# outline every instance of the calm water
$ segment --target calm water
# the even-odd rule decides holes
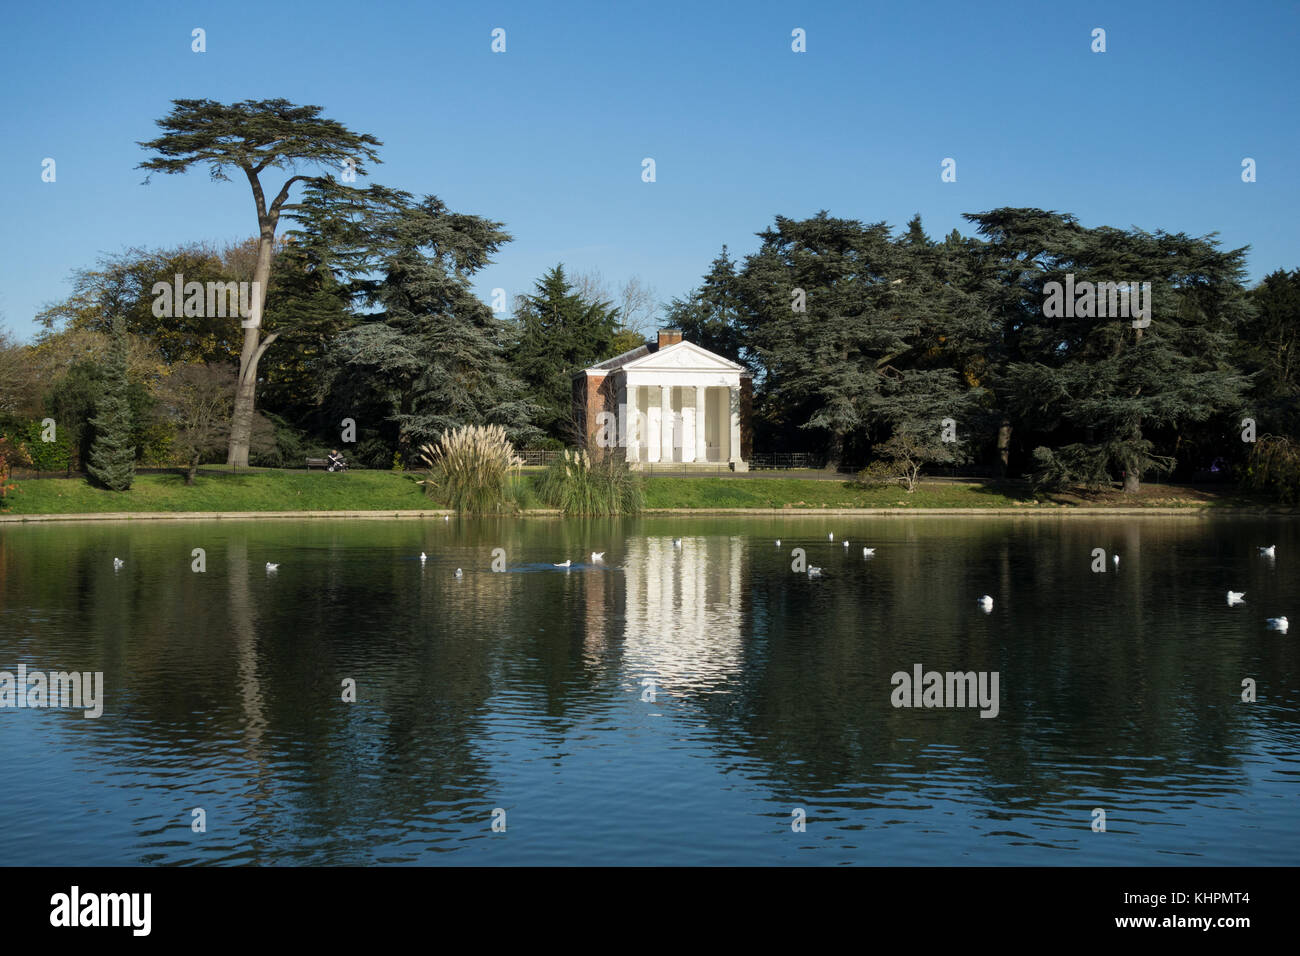
[[[284,521],[0,527],[0,669],[103,671],[106,711],[93,721],[72,710],[0,709],[0,864],[433,864],[1300,864],[1299,524],[1284,519],[916,517],[579,521]],[[976,709],[893,708],[891,674],[923,669],[999,672],[1000,714],[983,720]],[[791,573],[790,548],[803,546],[822,578]],[[1122,554],[1119,570],[1090,571],[1095,547]],[[1264,620],[1285,613],[1298,623],[1290,636],[1267,629]],[[1239,700],[1245,677],[1258,681],[1258,702]],[[1107,833],[1091,832],[1094,807],[1107,810]],[[492,548],[505,548],[507,572],[491,572]],[[207,572],[191,571],[192,548],[206,549]],[[1247,591],[1246,605],[1227,607],[1227,589]],[[356,680],[357,702],[341,701],[344,679]],[[191,831],[194,808],[205,810],[207,832]],[[506,832],[491,831],[493,809],[506,811]],[[807,812],[806,832],[791,830],[794,808]],[[1277,543],[1276,561],[1257,556],[1256,545]],[[989,615],[975,601],[986,592],[996,600]]]

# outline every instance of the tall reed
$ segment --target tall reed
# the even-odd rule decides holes
[[[552,463],[539,481],[538,494],[545,503],[558,508],[568,515],[606,515],[635,514],[643,508],[644,492],[641,479],[631,471],[625,462],[611,455],[592,455],[583,450],[565,450],[563,457]]]
[[[428,477],[420,482],[429,496],[439,499],[458,512],[481,513],[497,513],[512,510],[512,479],[518,478],[522,464],[501,425],[467,426],[444,432],[435,446],[425,445],[421,447],[421,457],[428,469]]]

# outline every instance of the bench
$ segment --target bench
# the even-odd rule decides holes
[[[329,460],[326,458],[311,458],[309,456],[306,460],[306,468],[309,472],[312,467],[318,467],[326,469],[329,467]]]

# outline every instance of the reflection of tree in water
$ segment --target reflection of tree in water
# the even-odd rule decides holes
[[[500,803],[494,761],[521,731],[533,749],[555,746],[655,676],[662,705],[704,715],[722,765],[754,765],[771,788],[804,798],[851,791],[861,799],[961,787],[995,811],[1145,787],[1171,795],[1237,785],[1244,760],[1265,733],[1295,741],[1297,673],[1285,639],[1242,636],[1247,616],[1218,616],[1218,584],[1202,603],[1188,597],[1207,581],[1206,548],[1216,549],[1250,602],[1270,578],[1262,562],[1240,567],[1240,525],[1171,520],[956,520],[928,518],[872,525],[890,539],[870,563],[809,543],[809,558],[828,569],[820,582],[789,572],[789,552],[735,537],[736,521],[694,520],[674,550],[681,523],[484,522],[425,529],[415,523],[98,526],[8,530],[0,538],[7,631],[2,645],[12,657],[105,673],[107,717],[84,729],[85,748],[119,776],[129,767],[135,811],[185,829],[186,848],[160,843],[160,858],[349,862],[414,858],[444,847]],[[976,710],[896,710],[889,705],[890,675],[917,662],[927,670],[998,670],[1002,675],[1001,716],[983,721]],[[609,568],[591,571],[491,574],[489,553],[506,547],[509,565],[609,549]],[[191,839],[175,802],[208,807],[210,832]],[[1237,704],[1242,676],[1256,676],[1268,692],[1252,710]],[[1121,571],[1089,572],[1093,547],[1122,555]],[[208,548],[207,574],[188,570],[195,544]],[[986,591],[998,601],[993,616],[979,614],[973,599]],[[359,704],[339,700],[344,677],[357,680]],[[279,559],[282,571],[268,579],[263,562]],[[433,557],[423,571],[414,557],[423,548]],[[129,561],[115,576],[113,553]]]
[[[493,684],[494,643],[475,636],[475,620],[499,620],[508,595],[418,571],[418,562],[360,561],[346,549],[359,539],[373,545],[377,525],[339,541],[329,528],[311,529],[278,574],[268,579],[264,561],[286,551],[284,527],[249,524],[212,528],[144,526],[124,530],[82,529],[73,536],[38,538],[20,566],[36,570],[23,586],[23,599],[59,621],[46,629],[63,645],[59,665],[106,672],[107,719],[88,729],[87,740],[102,740],[103,763],[135,767],[134,785],[160,789],[156,798],[134,798],[146,818],[171,814],[179,794],[208,810],[209,833],[190,837],[187,817],[175,820],[198,857],[248,862],[271,857],[318,862],[365,862],[388,836],[395,842],[411,829],[433,830],[433,818],[451,828],[470,816],[486,818],[496,789],[474,747]],[[197,539],[207,549],[207,573],[192,573],[189,553]],[[359,704],[341,702],[343,677],[357,680]],[[114,576],[112,551],[127,555],[128,565]],[[167,858],[190,854],[167,843]]]
[[[1183,638],[1210,634],[1202,608],[1172,605],[1154,586],[1156,568],[1162,580],[1181,583],[1187,558],[1205,547],[1204,523],[1155,521],[993,523],[926,519],[909,523],[904,541],[881,551],[864,571],[825,558],[827,578],[813,583],[789,571],[786,551],[751,566],[744,679],[727,698],[702,695],[695,702],[717,729],[720,746],[763,762],[778,785],[808,795],[859,784],[884,792],[932,787],[940,777],[968,786],[987,786],[991,803],[1070,797],[1078,788],[1061,780],[1063,767],[1087,767],[1089,791],[1161,785],[1156,778],[1205,775],[1207,766],[1225,769],[1214,782],[1237,787],[1231,775],[1242,764],[1247,712],[1234,707],[1242,676],[1256,669],[1250,649],[1237,642],[1188,644]],[[982,720],[977,709],[895,709],[890,705],[891,675],[918,662],[927,670],[998,671],[1001,676],[1001,715]],[[1091,575],[1091,548],[1122,553],[1122,572]],[[998,613],[986,620],[973,599],[985,591],[998,597]],[[1080,601],[1119,610],[1121,615],[1080,613]],[[1140,570],[1143,547],[1153,556],[1145,573]]]
[[[457,830],[467,819],[486,818],[495,798],[489,768],[475,750],[493,688],[493,645],[481,638],[473,621],[497,619],[504,593],[487,588],[479,575],[460,580],[403,562],[364,560],[339,549],[302,554],[302,575],[281,574],[271,584],[275,597],[260,604],[262,632],[281,636],[263,646],[264,682],[277,688],[268,705],[272,730],[281,742],[282,780],[291,772],[294,802],[304,819],[294,827],[295,842],[327,846],[327,862],[363,862],[377,858],[414,860],[422,851],[454,847],[436,843],[396,848],[416,831]],[[355,679],[357,703],[342,702],[343,680]]]

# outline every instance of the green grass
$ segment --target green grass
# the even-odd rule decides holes
[[[116,493],[94,488],[82,479],[21,480],[18,491],[4,499],[10,515],[70,514],[128,512],[395,511],[445,509],[446,503],[426,496],[417,482],[423,474],[382,471],[360,471],[337,474],[315,471],[254,470],[236,475],[214,470],[199,475],[194,486],[188,488],[178,474],[139,474],[131,491]],[[787,508],[791,510],[829,508],[895,508],[913,510],[940,508],[977,508],[1018,511],[1097,506],[1227,507],[1267,505],[1266,501],[1246,499],[1226,489],[1215,494],[1189,493],[1183,489],[1148,486],[1139,501],[1108,493],[1092,499],[1061,495],[1037,499],[1023,486],[926,483],[911,495],[898,488],[864,488],[847,482],[783,478],[656,477],[645,480],[644,508],[653,509]],[[539,472],[513,478],[510,498],[524,509],[544,507],[538,492]]]
[[[436,509],[443,506],[427,498],[417,482],[421,475],[380,471],[333,474],[321,471],[255,470],[242,474],[201,473],[189,488],[180,475],[160,474],[138,475],[131,490],[118,493],[95,488],[82,479],[47,479],[18,481],[19,490],[5,499],[9,515],[27,515],[71,513],[152,512],[408,510]]]
[[[663,508],[699,509],[732,508],[900,508],[916,509],[937,508],[1010,508],[1024,497],[976,485],[956,484],[923,485],[910,495],[900,488],[862,488],[845,481],[828,481],[782,478],[650,478],[647,483],[645,506],[650,509]]]

